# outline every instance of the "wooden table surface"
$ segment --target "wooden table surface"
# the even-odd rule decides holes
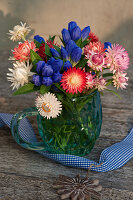
[[[56,192],[52,187],[52,183],[55,181],[59,174],[62,174],[70,176],[74,176],[79,173],[84,176],[86,175],[86,170],[68,167],[62,165],[43,157],[37,153],[29,150],[24,149],[17,144],[13,139],[9,128],[6,126],[0,129],[0,200],[22,200],[20,199],[29,200],[58,200],[60,199]],[[105,94],[102,98],[103,114],[103,121],[101,134],[88,158],[98,161],[101,151],[111,145],[122,140],[127,134],[133,126],[133,66],[131,65],[128,71],[129,81],[128,89],[119,92],[122,98],[123,99],[119,99],[112,94],[105,92]],[[133,200],[133,159],[126,163],[122,168],[112,171],[102,173],[92,172],[90,173],[91,178],[98,178],[103,187],[102,194],[102,200]],[[4,51],[0,51],[0,112],[11,113],[15,113],[21,111],[22,109],[34,106],[34,102],[35,94],[24,95],[13,97],[11,89],[9,88],[10,84],[6,79],[6,75],[8,68],[13,66],[6,60],[9,56],[9,49]],[[34,128],[37,129],[36,121],[32,120]]]

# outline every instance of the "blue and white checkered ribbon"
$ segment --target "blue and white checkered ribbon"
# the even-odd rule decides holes
[[[91,170],[99,172],[104,172],[120,168],[132,158],[133,158],[133,128],[124,140],[113,145],[109,147],[102,151],[99,161],[99,163],[93,161],[86,158],[72,155],[62,154],[51,154],[45,151],[36,151],[46,157],[56,161],[64,165],[81,168],[88,169],[91,165],[95,164],[91,168]],[[19,125],[19,132],[20,136],[24,141],[32,143],[33,142],[37,142],[36,136],[34,132],[32,127],[27,118],[23,118],[25,119],[22,119]],[[11,126],[11,121],[13,116],[12,114],[0,113],[0,127],[4,126],[5,125]]]

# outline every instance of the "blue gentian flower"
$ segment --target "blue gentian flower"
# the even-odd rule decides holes
[[[71,31],[77,26],[77,23],[74,21],[70,21],[72,22],[69,22],[68,26],[68,30],[70,33],[71,35]]]
[[[69,31],[67,29],[63,29],[62,31],[62,35],[63,41],[67,44],[71,39]]]
[[[52,67],[54,72],[59,72],[61,69],[63,65],[63,61],[60,59],[55,60],[52,64]]]
[[[51,57],[47,62],[48,65],[52,65],[52,64],[55,60],[55,58]]]
[[[42,84],[46,86],[49,86],[53,84],[53,81],[51,77],[43,77],[42,80]]]
[[[42,80],[41,76],[37,75],[33,75],[32,78],[33,83],[37,86],[41,86],[42,82]]]
[[[63,59],[68,59],[68,54],[66,50],[62,45],[61,48],[61,55]]]
[[[74,41],[72,40],[70,40],[66,45],[66,49],[68,53],[68,55],[69,57],[72,51],[75,47],[78,47]]]
[[[81,30],[79,26],[75,26],[77,27],[73,28],[70,34],[71,35],[71,39],[75,41],[76,40],[80,39],[81,37]]]
[[[40,43],[44,42],[45,44],[45,42],[44,38],[38,35],[37,35],[33,37],[35,38],[34,39]]]
[[[42,72],[42,76],[48,77],[53,75],[53,70],[51,65],[47,65],[47,64],[43,67]]]
[[[45,65],[45,62],[43,61],[38,61],[40,62],[36,63],[36,67],[37,65],[36,70],[39,75],[40,74],[42,73],[42,70]]]
[[[61,75],[58,71],[57,73],[54,73],[54,75],[52,77],[53,82],[56,83],[60,82],[62,77],[62,73]]]
[[[112,46],[113,45],[109,42],[105,42],[104,45],[104,49],[108,49],[107,48]]]
[[[52,48],[50,48],[50,50],[52,54],[53,57],[60,57],[60,54],[57,52],[58,51]]]
[[[71,55],[71,57],[72,61],[77,62],[80,60],[82,53],[82,49],[79,47],[77,47],[73,49]]]
[[[82,40],[84,40],[88,38],[90,31],[90,26],[88,26],[84,28],[81,33]]]
[[[66,71],[71,67],[72,69],[72,65],[70,61],[67,61],[64,63],[63,70]]]

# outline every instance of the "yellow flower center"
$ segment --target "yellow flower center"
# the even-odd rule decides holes
[[[42,105],[42,108],[44,112],[51,112],[51,108],[49,107],[52,107],[44,102]]]
[[[78,84],[80,80],[79,76],[75,75],[73,76],[69,79],[71,85],[77,85]]]

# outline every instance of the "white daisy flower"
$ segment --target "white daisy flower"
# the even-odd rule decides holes
[[[21,24],[22,25],[18,25],[14,26],[13,30],[9,30],[9,33],[8,33],[10,36],[10,40],[15,41],[19,41],[23,38],[25,38],[25,36],[32,30],[28,27],[26,27],[26,23],[22,24],[24,23],[20,22]]]
[[[56,118],[61,112],[62,110],[62,106],[61,102],[57,99],[55,95],[49,92],[43,95],[39,95],[36,99],[35,104],[41,116],[46,117],[48,119],[50,119],[52,116],[52,118]]]
[[[12,73],[7,73],[8,78],[7,76],[8,81],[12,82],[11,87],[13,87],[13,91],[16,88],[17,89],[21,86],[25,85],[24,84],[29,82],[28,79],[28,77],[33,75],[34,73],[30,71],[32,67],[32,64],[30,64],[30,66],[28,61],[27,64],[23,62],[19,63],[21,62],[15,61],[17,62],[12,64],[14,65],[13,69],[9,68],[9,71]]]
[[[12,56],[11,56],[7,59],[10,61],[16,61],[16,59]]]

